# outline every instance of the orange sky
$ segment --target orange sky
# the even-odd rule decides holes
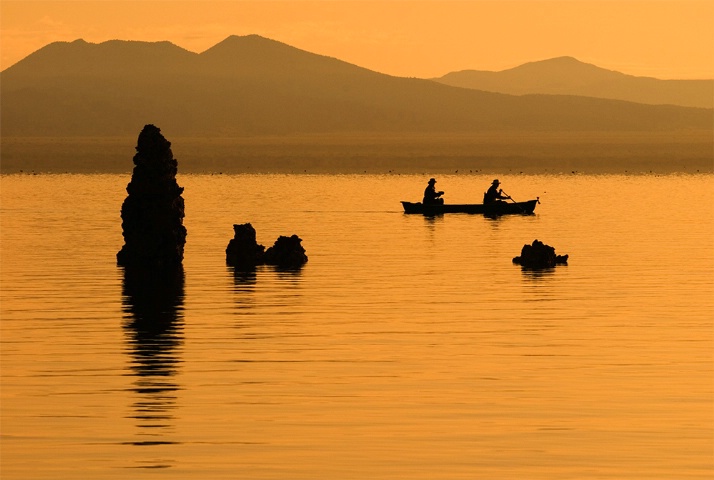
[[[328,0],[316,1],[230,1],[120,0],[69,1],[1,0],[0,5],[0,67],[4,69],[48,43],[82,38],[94,43],[112,39],[126,39],[151,41],[168,40],[191,51],[201,52],[232,34],[242,35],[254,33],[313,52],[334,57],[380,72],[399,76],[432,77],[462,69],[502,70],[527,62],[567,55],[588,63],[630,74],[663,78],[714,78],[714,1],[710,0],[502,0],[434,1],[391,0],[371,1]]]

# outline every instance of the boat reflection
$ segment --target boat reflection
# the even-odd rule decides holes
[[[183,342],[184,273],[182,267],[168,271],[127,268],[124,270],[123,291],[124,330],[130,362],[129,368],[135,378],[131,388],[136,394],[132,417],[139,428],[139,440],[130,443],[136,445],[151,445],[176,443],[165,438],[172,431],[179,387],[176,378],[181,362],[181,349]]]

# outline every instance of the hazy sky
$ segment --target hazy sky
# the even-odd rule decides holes
[[[399,76],[432,77],[463,69],[502,70],[528,62],[568,55],[588,63],[630,74],[663,78],[714,78],[714,0],[507,0],[431,1],[395,0],[367,1],[332,0],[312,1],[228,1],[120,0],[67,1],[1,0],[0,5],[0,33],[1,69],[6,68],[48,43],[81,39],[96,43],[112,39],[155,41],[168,40],[190,51],[201,52],[230,35],[258,34],[316,53],[330,56],[380,72]]]

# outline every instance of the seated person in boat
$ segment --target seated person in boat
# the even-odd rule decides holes
[[[442,191],[436,191],[435,186],[436,181],[433,177],[428,181],[428,185],[425,190],[423,199],[422,203],[426,205],[427,204],[443,204],[444,200],[439,197],[445,193]]]
[[[500,184],[499,180],[495,179],[492,184],[488,190],[484,195],[483,204],[490,204],[494,203],[503,199],[510,199],[510,197],[502,194],[502,190],[498,188]]]

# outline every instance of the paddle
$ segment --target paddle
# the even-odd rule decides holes
[[[513,198],[501,189],[500,192],[506,195],[514,204],[518,205],[518,207],[521,211],[522,213],[526,213],[526,212]]]

